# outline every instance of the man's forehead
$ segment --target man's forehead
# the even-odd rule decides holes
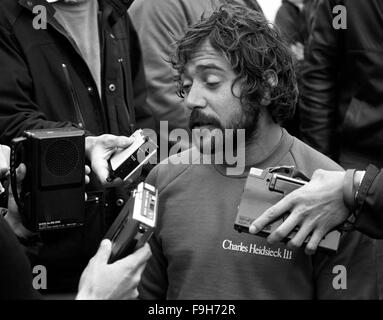
[[[188,61],[185,66],[185,70],[188,74],[206,69],[215,69],[225,71],[232,69],[230,64],[226,57],[219,52],[213,48],[209,42],[206,41],[200,45],[190,56]]]

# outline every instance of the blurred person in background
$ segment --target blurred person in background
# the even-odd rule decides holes
[[[370,163],[380,168],[383,167],[383,35],[383,2],[379,0],[328,0],[319,2],[305,61],[302,74],[301,94],[299,103],[301,116],[301,136],[302,140],[333,159],[346,169],[353,169],[364,170]],[[378,241],[378,258],[379,270],[383,270],[383,241]],[[383,272],[380,272],[378,279],[383,294]]]
[[[301,76],[303,64],[305,57],[305,50],[310,39],[311,31],[315,16],[316,8],[320,0],[283,0],[281,6],[277,12],[274,23],[282,35],[289,45],[292,52],[295,58],[295,66],[297,75],[298,87],[301,88]],[[284,125],[289,132],[296,137],[300,136],[299,130],[300,130],[299,102],[296,107],[295,114],[293,118],[285,123]]]

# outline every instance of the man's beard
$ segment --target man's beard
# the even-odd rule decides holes
[[[60,0],[57,2],[63,2],[69,4],[78,4],[86,1],[88,0]]]
[[[201,128],[201,126],[209,126],[214,127],[222,132],[225,142],[225,129],[232,129],[233,135],[233,147],[236,151],[238,147],[237,142],[238,131],[236,130],[243,129],[245,132],[245,145],[251,142],[257,132],[258,128],[258,124],[260,113],[260,108],[256,105],[251,106],[247,105],[242,107],[242,112],[232,119],[231,122],[224,126],[220,121],[220,120],[213,116],[204,114],[202,110],[197,108],[192,110],[189,121],[189,126],[190,130],[197,130]],[[216,143],[214,135],[211,140],[211,147],[210,149],[213,155],[216,151],[215,149]],[[223,143],[223,152],[225,152],[225,143]],[[201,154],[204,150],[200,150]],[[201,149],[203,145],[201,142]]]

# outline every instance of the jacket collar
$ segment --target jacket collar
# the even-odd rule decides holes
[[[35,6],[39,5],[43,6],[47,8],[47,14],[54,16],[52,15],[56,12],[55,11],[52,5],[44,0],[20,0],[18,1],[21,6],[29,10],[30,11],[32,11]]]
[[[134,1],[135,0],[102,0],[100,1],[109,4],[114,10],[117,15],[120,16],[124,15],[127,11],[131,5]]]

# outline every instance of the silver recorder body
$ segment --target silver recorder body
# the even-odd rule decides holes
[[[157,223],[158,199],[158,193],[155,187],[142,181],[133,192],[132,196],[122,209],[120,213],[106,234],[104,238],[111,240],[112,244],[112,252],[109,261],[111,263],[125,257],[144,245],[149,240],[153,233]]]
[[[142,167],[145,164],[156,154],[158,146],[140,129],[134,132],[131,137],[134,138],[134,142],[127,148],[123,150],[117,152],[112,155],[108,162],[110,175],[109,173],[108,181],[111,181],[116,178],[120,178],[124,181],[128,180],[136,174]]]

